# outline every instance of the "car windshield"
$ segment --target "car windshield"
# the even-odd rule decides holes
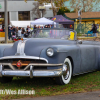
[[[37,29],[32,31],[34,32],[31,34],[33,34],[32,37],[35,38],[50,38],[59,39],[63,39],[74,40],[75,39],[75,35],[74,31],[66,29]]]

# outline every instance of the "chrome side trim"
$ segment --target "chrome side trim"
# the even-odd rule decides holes
[[[59,52],[69,52],[67,51],[56,51]]]

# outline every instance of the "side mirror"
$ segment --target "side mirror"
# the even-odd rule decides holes
[[[79,40],[78,43],[81,44],[82,44],[82,40]]]

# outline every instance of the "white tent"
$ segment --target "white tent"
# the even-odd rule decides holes
[[[55,22],[44,17],[39,19],[38,19],[30,23],[33,25],[44,25],[51,24],[49,25],[55,24]]]
[[[21,27],[27,27],[29,25],[30,26],[32,24],[30,23],[34,21],[12,21],[10,22],[11,24],[9,25],[13,26],[18,27],[16,26]]]

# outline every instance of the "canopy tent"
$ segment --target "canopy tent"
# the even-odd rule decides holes
[[[53,17],[52,20],[59,23],[60,24],[74,24],[74,21],[67,19],[61,15],[57,15]]]
[[[44,17],[39,19],[38,19],[30,23],[33,25],[44,25],[51,24],[49,25],[55,24],[55,22]]]
[[[64,28],[69,28],[74,29],[74,21],[67,19],[61,15],[57,15],[53,17],[52,20],[58,23],[63,25]]]
[[[14,26],[18,27],[16,26],[21,27],[26,27],[32,25],[30,23],[34,21],[12,21],[11,20],[10,25]]]

